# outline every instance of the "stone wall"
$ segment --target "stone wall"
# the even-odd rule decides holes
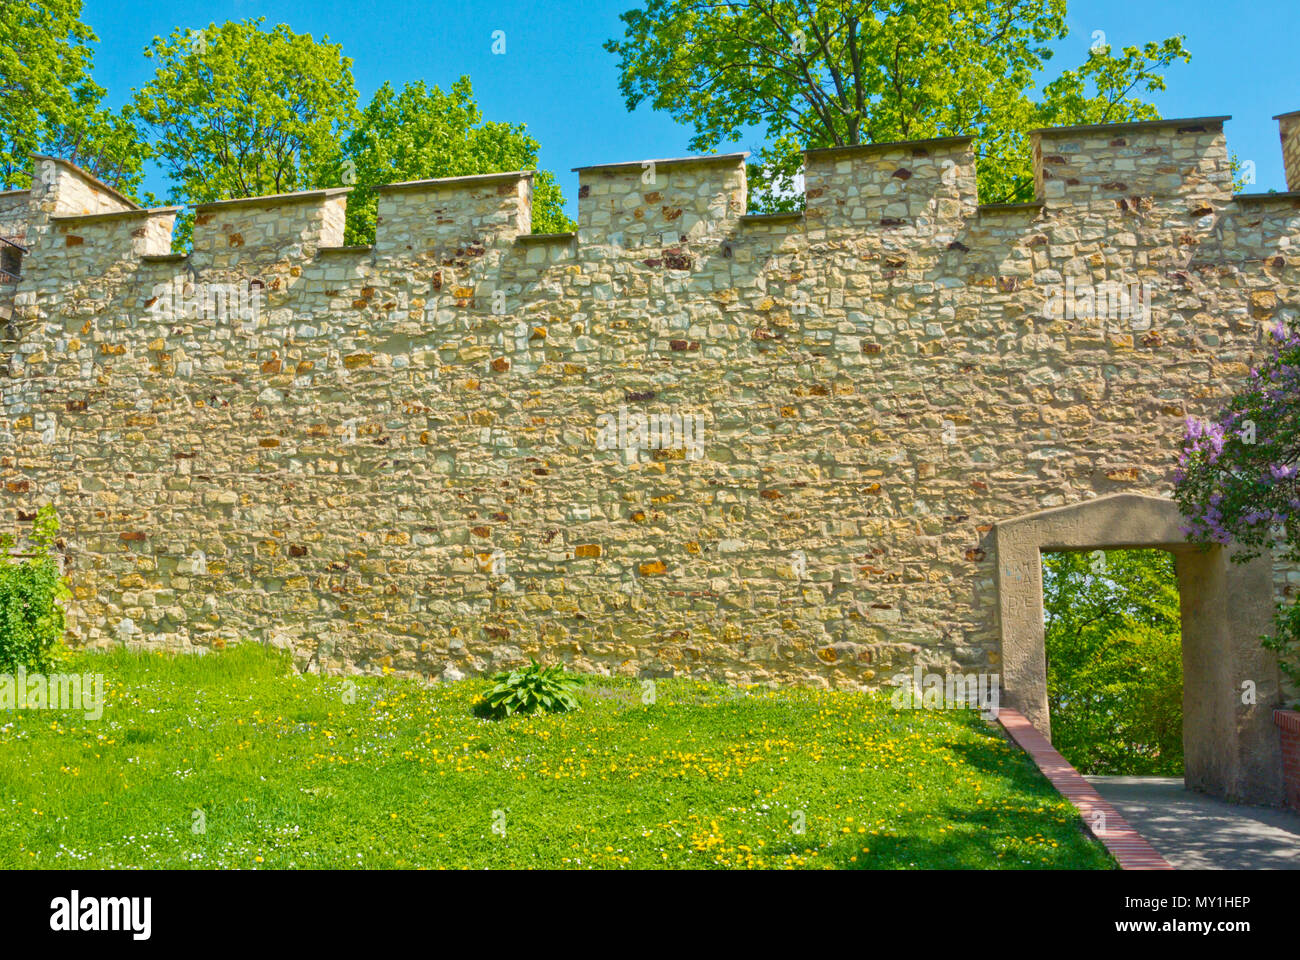
[[[0,242],[0,326],[9,323],[12,311],[12,297],[16,276],[21,275],[23,254],[21,250],[9,243],[23,246],[29,218],[30,191],[26,190],[0,192],[0,241],[9,241],[10,243]]]
[[[29,212],[30,190],[16,190],[0,193],[0,237],[21,243],[25,234],[27,223],[30,218]]]
[[[1300,191],[1300,110],[1277,116],[1282,146],[1286,182],[1288,191]]]
[[[743,154],[581,168],[576,235],[530,235],[531,175],[520,173],[395,185],[381,190],[374,247],[341,248],[344,190],[201,205],[189,257],[167,254],[173,210],[77,210],[87,182],[40,158],[30,260],[14,297],[16,339],[1,343],[0,523],[8,529],[50,500],[61,509],[77,641],[197,648],[253,639],[289,646],[304,666],[453,677],[542,655],[591,670],[868,686],[912,665],[997,671],[1000,658],[993,523],[1123,490],[1167,496],[1185,417],[1209,414],[1247,371],[1266,324],[1297,314],[1300,199],[1287,195],[1234,198],[1221,117],[1040,131],[1032,138],[1039,200],[1018,205],[977,206],[973,143],[966,137],[808,152],[804,214],[746,217]],[[1103,320],[1082,315],[1097,296],[1120,312]],[[1278,591],[1300,589],[1300,575],[1277,567]]]

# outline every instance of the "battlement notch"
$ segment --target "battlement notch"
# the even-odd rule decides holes
[[[268,196],[216,201],[195,205],[192,258],[197,268],[227,269],[249,263],[288,259],[301,260],[310,259],[318,248],[341,246],[343,239],[347,197],[351,187],[341,187]]]
[[[160,208],[127,210],[85,215],[52,217],[48,223],[49,229],[43,234],[39,248],[40,262],[45,270],[57,265],[70,267],[75,273],[84,273],[88,266],[103,270],[114,261],[166,254],[170,249],[174,221],[181,208],[176,206]]]
[[[1036,195],[1050,206],[1065,204],[1083,206],[1099,202],[1111,204],[1124,197],[1147,197],[1155,199],[1187,198],[1224,203],[1231,198],[1232,176],[1223,128],[1227,115],[1185,119],[1171,119],[1039,129],[1031,132]]]
[[[961,136],[902,142],[840,146],[805,151],[805,213],[809,230],[922,228],[935,223],[951,224],[974,214],[977,198],[972,137]]]
[[[498,248],[510,246],[517,237],[531,232],[532,171],[516,171],[405,182],[375,187],[378,197],[376,237],[374,247],[376,255],[406,258],[434,256],[466,247]]]
[[[611,244],[618,246],[671,246],[681,241],[726,236],[746,210],[747,186],[745,163],[748,153],[738,153],[615,163],[573,168],[579,174],[578,231],[580,243]]]

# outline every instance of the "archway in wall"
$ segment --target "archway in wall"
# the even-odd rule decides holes
[[[1174,554],[1162,549],[1133,550],[1041,551],[1049,722],[1054,745],[1080,773],[1119,776],[1183,778],[1181,615]]]
[[[994,527],[1004,703],[1020,712],[1050,740],[1044,641],[1041,555],[1044,551],[1158,548],[1174,553],[1179,587],[1183,653],[1183,731],[1186,785],[1210,794],[1242,802],[1277,803],[1282,801],[1279,741],[1270,715],[1279,698],[1276,659],[1259,645],[1259,637],[1271,629],[1273,612],[1272,569],[1267,556],[1242,565],[1230,563],[1225,548],[1204,549],[1186,542],[1177,505],[1170,500],[1133,494],[1118,494],[1000,522]],[[1242,704],[1243,681],[1255,684],[1256,703]]]

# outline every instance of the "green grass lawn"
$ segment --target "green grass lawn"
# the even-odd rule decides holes
[[[109,694],[100,721],[76,713],[24,709],[0,713],[0,867],[23,868],[195,867],[200,868],[652,868],[1109,868],[1114,861],[1084,833],[1075,811],[1031,765],[973,712],[894,711],[886,696],[790,689],[745,691],[685,680],[657,681],[657,702],[643,706],[639,681],[588,677],[577,713],[493,722],[471,716],[472,701],[489,685],[479,678],[430,688],[403,678],[300,677],[276,654],[248,645],[206,658],[120,653],[76,656],[67,671],[104,673]]]

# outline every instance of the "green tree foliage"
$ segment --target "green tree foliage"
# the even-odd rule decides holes
[[[102,106],[105,91],[91,80],[95,33],[80,20],[82,0],[0,0],[0,190],[17,189],[30,186],[30,153],[39,152],[66,158],[128,195],[134,193],[143,178],[142,170],[146,152],[129,120]]]
[[[347,244],[371,243],[375,232],[376,202],[374,186],[401,181],[533,169],[537,166],[539,143],[526,133],[524,124],[485,121],[474,99],[469,76],[461,76],[446,93],[417,81],[396,92],[388,83],[382,84],[343,146],[343,180],[355,179],[355,188],[348,203]],[[533,181],[533,233],[566,232],[576,227],[563,213],[563,197],[552,173],[540,170]]]
[[[1055,553],[1043,555],[1048,698],[1054,746],[1082,773],[1177,776],[1183,773],[1181,621],[1173,555],[1158,550],[1122,550],[1103,553]]]
[[[52,504],[38,509],[30,539],[33,555],[24,557],[15,556],[15,538],[10,534],[0,535],[0,673],[11,673],[19,667],[35,671],[47,670],[56,662],[65,624],[62,602],[70,593],[60,574],[55,553],[59,522]]]
[[[620,87],[630,111],[644,101],[695,128],[689,149],[708,152],[756,127],[768,137],[750,167],[751,209],[789,210],[802,203],[792,183],[802,164],[800,149],[977,134],[979,193],[983,202],[1012,202],[1033,199],[1033,179],[1027,133],[1035,127],[1157,118],[1157,111],[1140,96],[1164,89],[1163,68],[1190,59],[1180,37],[1125,48],[1116,56],[1100,37],[1094,38],[1085,62],[1045,84],[1037,101],[1031,95],[1036,77],[1053,54],[1048,44],[1067,36],[1065,0],[897,0],[893,2],[784,0],[647,0],[644,8],[623,13],[624,38],[607,42],[605,48],[619,56]]]
[[[341,139],[355,119],[357,97],[349,59],[342,55],[341,47],[291,30],[283,24],[263,31],[263,19],[214,24],[201,31],[177,28],[167,37],[156,37],[144,55],[158,64],[154,77],[136,92],[128,114],[149,132],[154,152],[173,183],[168,196],[174,202],[198,202],[280,193],[337,185]],[[187,243],[190,220],[177,226],[177,246]]]
[[[369,243],[374,237],[376,201],[373,188],[381,183],[535,168],[540,147],[521,124],[484,121],[466,76],[445,92],[417,81],[397,91],[385,82],[365,109],[359,111],[350,62],[339,46],[294,33],[284,24],[267,31],[262,19],[211,25],[204,31],[176,29],[166,38],[158,37],[144,53],[159,64],[154,78],[137,92],[129,115],[150,131],[155,151],[174,184],[169,194],[173,202],[200,202],[346,185],[356,188],[349,200],[346,243]],[[557,232],[574,229],[563,213],[563,198],[553,175],[543,170],[534,179],[533,232]],[[175,248],[188,245],[192,219],[184,216],[177,222]]]
[[[1176,481],[1176,496],[1187,522],[1184,529],[1190,540],[1206,544],[1233,545],[1232,560],[1239,563],[1273,550],[1292,562],[1300,563],[1300,324],[1278,320],[1268,331],[1267,353],[1223,409],[1213,419],[1188,418]],[[1262,639],[1264,646],[1279,655],[1279,665],[1296,690],[1300,692],[1300,597],[1278,606],[1275,633]]]

